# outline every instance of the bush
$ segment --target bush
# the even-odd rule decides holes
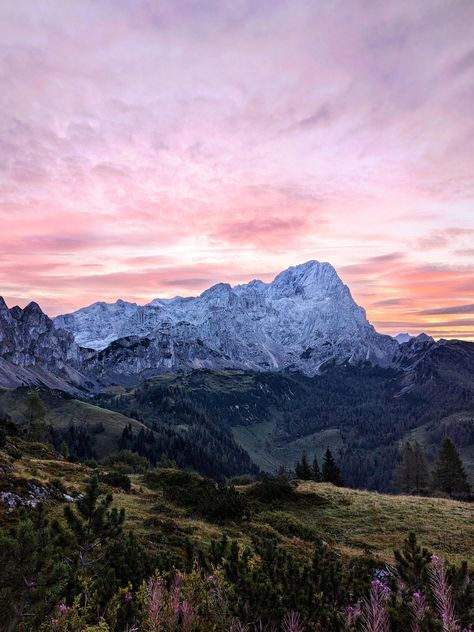
[[[293,485],[291,483],[287,478],[281,477],[270,477],[270,476],[263,479],[253,487],[250,493],[259,500],[265,502],[271,502],[275,500],[290,500],[296,497]]]
[[[219,486],[195,473],[172,469],[149,471],[144,478],[146,483],[152,487],[161,487],[165,498],[182,506],[187,507],[211,521],[220,522],[227,520],[238,521],[249,515],[248,502],[245,495],[238,493],[233,487]]]
[[[112,467],[116,470],[125,474],[140,473],[146,472],[149,466],[149,462],[146,458],[135,453],[129,450],[122,450],[112,454],[105,458],[103,462],[107,467]]]
[[[122,489],[126,492],[130,492],[131,488],[131,483],[130,478],[126,475],[119,472],[112,472],[100,475],[100,480],[110,486]]]

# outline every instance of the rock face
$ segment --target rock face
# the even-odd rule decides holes
[[[37,304],[32,302],[23,309],[16,307],[9,309],[0,296],[0,387],[16,387],[25,384],[43,384],[51,388],[70,390],[71,385],[88,387],[86,378],[79,372],[84,360],[84,351],[75,343],[72,335],[64,329],[57,328],[49,317],[45,315]]]
[[[269,371],[292,370],[314,375],[329,363],[358,363],[367,361],[382,366],[390,366],[400,345],[390,337],[378,334],[366,319],[365,311],[355,303],[349,291],[330,264],[311,261],[282,271],[270,284],[256,280],[234,287],[221,283],[192,298],[156,299],[144,306],[120,301],[114,304],[99,303],[56,318],[54,322],[58,332],[74,336],[76,344],[96,350],[86,356],[87,372],[106,382],[123,381],[129,378],[144,377],[171,370],[188,370],[198,368],[237,368]]]

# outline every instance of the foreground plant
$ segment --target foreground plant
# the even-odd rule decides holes
[[[390,594],[390,588],[379,579],[372,580],[369,596],[363,603],[362,614],[362,628],[363,632],[390,632],[390,624],[388,610],[388,598]]]

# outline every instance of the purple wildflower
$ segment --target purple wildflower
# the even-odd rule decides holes
[[[460,629],[455,616],[450,587],[449,588],[445,567],[443,562],[438,556],[434,555],[431,557],[432,565],[430,572],[430,584],[435,600],[436,606],[442,625],[443,632],[459,632]]]
[[[187,601],[183,601],[180,605],[181,625],[181,632],[190,632],[192,628],[194,620],[194,611],[191,604]]]
[[[379,579],[375,579],[371,583],[369,598],[364,601],[363,608],[363,632],[390,632],[389,618],[387,604],[388,597],[390,593],[390,589]]]
[[[426,601],[423,595],[419,592],[414,592],[412,596],[412,600],[410,604],[411,617],[412,621],[411,626],[411,632],[421,632],[422,622],[425,616],[426,612],[428,608]]]
[[[295,612],[291,612],[286,614],[283,620],[282,627],[282,632],[305,632],[302,624],[301,619],[299,614]]]

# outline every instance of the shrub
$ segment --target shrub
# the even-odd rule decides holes
[[[110,486],[122,489],[126,492],[130,492],[131,488],[131,483],[130,478],[126,475],[119,472],[109,472],[100,476],[100,480]]]
[[[105,458],[103,462],[107,467],[111,467],[125,474],[138,473],[142,473],[146,472],[149,466],[149,462],[146,458],[135,453],[129,450],[122,450],[112,454]]]
[[[283,477],[270,477],[270,476],[263,479],[252,488],[251,495],[264,502],[271,502],[275,500],[290,500],[295,498],[295,493],[294,488],[290,481]]]
[[[214,522],[221,522],[227,520],[238,521],[249,515],[248,502],[246,497],[235,490],[234,487],[218,486],[212,481],[206,479],[195,473],[172,469],[149,471],[144,477],[147,484],[153,487],[161,487],[165,498],[182,506],[188,507],[193,511]]]

